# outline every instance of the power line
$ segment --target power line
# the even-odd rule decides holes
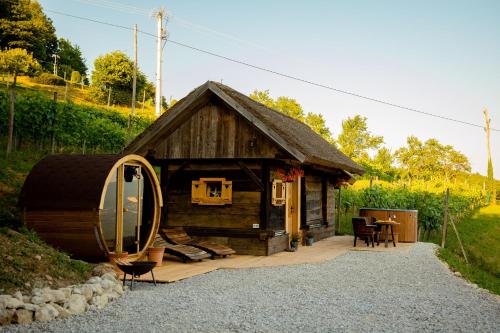
[[[486,129],[481,125],[453,118],[432,113],[401,105],[379,99],[366,96],[353,92],[318,83],[295,76],[283,73],[270,69],[252,64],[216,53],[198,48],[184,43],[175,41],[171,39],[167,39],[167,42],[193,50],[248,67],[297,81],[336,92],[385,105],[404,110],[432,117],[478,128]],[[61,15],[75,18],[92,22],[128,30],[133,30],[133,28],[125,26],[110,23],[88,18],[70,14],[52,10],[46,10],[46,11]],[[142,30],[137,30],[142,34],[156,38],[156,35]],[[500,129],[490,128],[491,131],[500,132]]]

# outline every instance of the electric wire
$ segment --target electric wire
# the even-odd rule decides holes
[[[390,102],[385,101],[381,99],[366,96],[350,91],[333,87],[288,74],[280,72],[274,70],[249,63],[213,52],[202,49],[180,42],[168,38],[166,41],[173,44],[222,59],[228,61],[255,69],[293,80],[339,93],[352,96],[357,98],[385,105],[402,110],[424,115],[473,127],[485,129],[485,126],[474,123],[453,118],[432,113]],[[125,26],[101,21],[85,17],[74,15],[53,10],[46,9],[46,11],[61,15],[119,28],[127,30],[133,30],[132,27]],[[150,33],[142,30],[138,30],[139,33],[152,37],[157,38],[156,34]],[[500,129],[490,128],[491,131],[500,132]]]

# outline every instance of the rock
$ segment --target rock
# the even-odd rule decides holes
[[[23,301],[23,296],[21,292],[19,291],[17,291],[13,296],[17,299],[21,301],[22,303]]]
[[[100,279],[109,280],[114,283],[118,282],[116,277],[117,277],[115,272],[109,272],[104,274],[100,277],[102,278]]]
[[[115,292],[119,295],[123,295],[124,291],[123,287],[121,283],[116,283],[113,289],[114,293]]]
[[[14,314],[13,317],[12,321],[15,323],[20,324],[28,324],[32,322],[33,320],[33,311],[28,310],[24,309],[17,309]]]
[[[32,291],[32,295],[35,296],[41,296],[43,292],[43,290],[39,288],[34,288]]]
[[[66,309],[59,305],[55,303],[53,304],[51,304],[59,313],[58,319],[59,318],[63,319],[68,317],[71,316],[71,313]]]
[[[46,274],[45,277],[48,281],[52,281],[53,279],[50,275]]]
[[[41,255],[35,255],[34,258],[39,261],[43,258],[42,257]]]
[[[67,299],[71,296],[72,292],[71,288],[60,288],[59,290],[63,292],[65,296],[66,300]]]
[[[94,276],[90,278],[87,282],[89,284],[100,284],[101,280],[102,280],[101,278],[97,276]]]
[[[109,280],[105,279],[103,279],[100,284],[101,286],[104,290],[113,289],[116,283],[113,282]]]
[[[73,286],[72,293],[73,294],[80,294],[80,295],[82,294],[82,290],[80,286],[75,286],[74,288]]]
[[[99,309],[101,309],[105,307],[107,305],[108,301],[108,296],[105,294],[101,295],[103,296],[94,296],[91,301],[91,304],[95,306]]]
[[[29,303],[24,303],[22,307],[24,309],[35,312],[41,307],[38,305],[33,304]]]
[[[10,324],[14,315],[15,311],[16,310],[8,309],[0,309],[0,326],[6,325]]]
[[[103,289],[100,284],[89,284],[90,287],[91,285],[94,294],[97,295],[102,295],[104,291],[103,290]]]
[[[29,303],[31,299],[31,296],[25,295],[23,295],[23,302],[25,303]]]
[[[110,272],[114,273],[115,269],[113,265],[109,263],[101,263],[94,267],[92,274],[95,276],[101,276],[109,272]]]
[[[15,309],[22,306],[23,304],[23,302],[16,298],[9,295],[0,295],[0,308]]]
[[[46,304],[42,306],[35,312],[35,320],[38,321],[50,321],[56,318],[59,314],[59,313],[55,308],[55,307],[50,304]]]
[[[462,275],[459,271],[455,271],[454,274],[454,275],[458,277],[462,277]]]
[[[108,301],[112,301],[120,297],[121,296],[117,293],[113,291],[109,292],[107,292],[102,295],[103,296],[107,296],[108,300]]]
[[[84,312],[87,304],[86,300],[84,296],[79,294],[72,294],[66,303],[64,304],[64,308],[68,310],[71,314],[80,314]]]
[[[63,290],[55,289],[57,290],[51,290],[51,293],[53,300],[52,302],[56,303],[60,303],[63,304],[69,296],[67,298],[65,292],[61,291]]]
[[[23,285],[27,288],[30,288],[31,287],[31,283],[27,282]]]
[[[81,294],[85,297],[86,301],[88,301],[92,298],[93,294],[93,285],[82,285],[81,289],[82,293]]]
[[[54,301],[54,298],[53,294],[54,290],[48,289],[44,289],[44,290],[41,296],[43,299],[45,303],[49,303]]]
[[[46,303],[43,297],[41,295],[39,296],[33,296],[31,299],[31,303],[36,304],[34,305],[38,305],[45,304]]]

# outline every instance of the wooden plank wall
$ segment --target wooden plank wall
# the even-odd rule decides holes
[[[326,204],[327,202],[326,209],[326,221],[329,226],[333,226],[335,223],[335,212],[336,208],[335,203],[336,194],[335,190],[334,185],[333,183],[327,182],[327,197]]]
[[[306,216],[305,225],[308,226],[323,223],[322,204],[322,178],[318,176],[310,175],[306,175],[305,180],[305,204]]]
[[[172,226],[185,226],[215,228],[231,228],[252,229],[253,224],[261,224],[261,193],[254,182],[241,170],[222,170],[218,171],[210,170],[205,171],[197,170],[186,170],[179,173],[168,187],[166,196],[167,208],[167,225]],[[231,205],[219,206],[210,206],[191,204],[191,180],[197,180],[202,177],[223,177],[229,180],[233,181],[233,199]],[[258,175],[260,175],[260,170],[252,170]]]
[[[203,106],[178,128],[168,136],[159,140],[157,146],[152,148],[157,159],[186,159],[209,158],[274,158],[280,150],[276,146],[245,119],[218,101],[212,101]]]

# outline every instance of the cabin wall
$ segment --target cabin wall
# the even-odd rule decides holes
[[[166,195],[167,209],[167,224],[170,226],[184,226],[214,228],[253,229],[254,223],[260,226],[261,220],[261,193],[256,185],[242,170],[222,170],[218,171],[214,170],[186,170],[176,174],[174,179],[169,185]],[[232,189],[232,204],[221,206],[200,205],[191,203],[191,185],[192,181],[211,177],[222,177],[233,182]],[[255,174],[260,175],[260,170],[252,169]]]
[[[309,171],[302,180],[302,185],[303,189],[301,195],[302,206],[301,217],[301,228],[311,233],[316,241],[335,235],[335,192],[334,179],[322,173]]]
[[[240,115],[226,107],[221,101],[214,99],[193,112],[192,116],[166,137],[158,140],[152,150],[155,150],[155,159],[203,159],[226,158],[273,158],[280,153],[280,149],[268,139],[256,128]]]

